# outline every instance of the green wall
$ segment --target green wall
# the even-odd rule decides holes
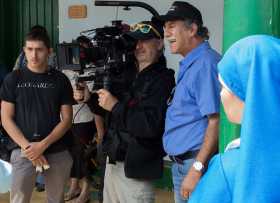
[[[52,43],[53,47],[56,47],[56,43],[58,42],[58,0],[0,0],[0,61],[5,64],[11,69],[17,56],[19,53],[23,44],[25,35],[32,26],[39,24],[45,26],[49,33]]]
[[[0,0],[0,64],[5,64],[5,49],[4,51],[5,43],[5,28],[4,30],[6,18],[5,17],[5,13],[3,12],[5,9],[5,5],[3,0]]]
[[[276,36],[280,36],[280,0],[224,0],[224,26],[223,49],[224,52],[236,41],[246,36],[256,34],[267,34]],[[240,128],[238,125],[234,125],[229,122],[225,115],[223,111],[221,116],[220,135],[220,143],[219,145],[220,151],[223,151],[227,143],[233,139],[239,136]]]

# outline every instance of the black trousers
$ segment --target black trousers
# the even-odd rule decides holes
[[[70,150],[73,160],[73,165],[71,171],[70,177],[72,178],[76,178],[81,179],[90,175],[90,162],[89,157],[86,156],[87,145],[88,146],[89,146],[93,138],[96,131],[95,125],[94,122],[89,122],[87,123],[82,123],[74,124],[72,127],[73,139],[73,143]]]

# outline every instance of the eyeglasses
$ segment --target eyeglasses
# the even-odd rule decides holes
[[[134,32],[138,30],[139,30],[143,33],[146,34],[150,32],[151,29],[156,35],[157,36],[161,39],[161,35],[160,34],[153,26],[148,24],[139,23],[131,26],[130,27],[130,31]]]

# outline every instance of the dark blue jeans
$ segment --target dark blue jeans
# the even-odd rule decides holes
[[[44,184],[44,179],[43,175],[41,175],[40,173],[37,175],[36,182],[40,184]]]
[[[175,203],[187,203],[187,200],[184,200],[181,195],[180,192],[182,182],[187,174],[190,168],[195,160],[196,159],[188,159],[183,161],[185,162],[182,164],[181,164],[174,162],[172,166],[172,174],[174,189],[174,195]]]

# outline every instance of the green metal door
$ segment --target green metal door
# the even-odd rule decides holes
[[[6,18],[5,17],[5,13],[3,12],[5,8],[4,1],[2,0],[0,0],[0,64],[5,64],[5,59],[4,61],[5,55],[5,48],[4,44],[5,40],[5,28],[4,30]]]
[[[223,50],[224,52],[236,41],[246,36],[256,34],[267,34],[276,36],[280,36],[280,0],[224,0],[224,29]],[[223,111],[221,116],[220,135],[220,143],[219,145],[220,151],[223,151],[227,143],[233,139],[239,136],[240,126],[231,124],[227,119]]]
[[[0,39],[1,41],[1,33],[5,33],[2,36],[4,42],[0,41],[2,45],[0,45],[2,51],[3,50],[5,50],[5,53],[2,52],[4,60],[11,70],[13,64],[23,45],[24,41],[24,37],[31,27],[37,24],[39,24],[46,27],[50,36],[52,43],[53,48],[58,41],[58,0],[10,0],[8,1],[0,0],[0,13],[1,19],[5,19],[1,24]],[[1,58],[1,51],[0,52],[0,60]]]

